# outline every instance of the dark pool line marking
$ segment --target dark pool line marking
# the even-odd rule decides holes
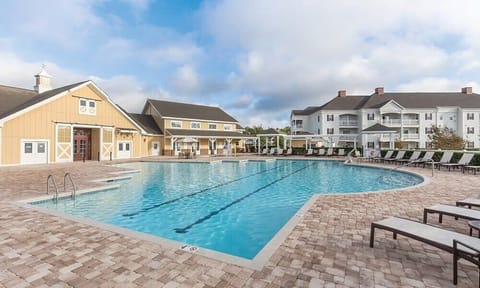
[[[191,197],[208,191],[217,188],[251,177],[264,173],[265,173],[278,168],[279,167],[283,167],[280,165],[275,165],[275,167],[263,170],[260,171],[237,179],[232,180],[212,186],[193,193],[182,196],[163,202],[156,204],[153,205],[149,207],[143,208],[135,212],[122,214],[122,216],[127,217],[132,217],[138,214],[157,208],[165,205],[170,204],[185,198],[187,197]]]
[[[294,171],[275,180],[237,199],[222,207],[217,210],[211,212],[207,215],[197,220],[191,224],[182,228],[174,228],[173,230],[177,233],[187,233],[190,228],[203,222],[207,220],[225,210],[234,205],[239,203],[249,197],[273,185],[274,184],[279,182],[292,175],[304,170],[314,164],[310,164],[303,167]]]

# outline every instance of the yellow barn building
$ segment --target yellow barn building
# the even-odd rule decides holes
[[[177,155],[189,144],[195,154],[217,154],[218,146],[227,147],[238,144],[243,137],[241,133],[237,132],[238,122],[232,117],[218,107],[204,106],[148,99],[142,114],[128,113],[117,105],[93,81],[86,81],[52,89],[50,76],[43,68],[40,73],[35,75],[36,83],[33,90],[0,85],[0,165],[35,164],[95,160],[110,160],[162,155]]]

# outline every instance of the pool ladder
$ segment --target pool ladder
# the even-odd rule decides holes
[[[58,201],[58,195],[59,191],[58,190],[58,186],[54,176],[51,173],[47,178],[47,194],[50,194],[50,189],[53,184],[54,191],[55,193],[53,196],[53,201],[56,202]],[[63,178],[64,179],[63,184],[63,192],[66,192],[66,185],[67,179],[69,180],[73,189],[71,195],[71,199],[75,200],[76,194],[76,186],[70,173],[66,172]]]

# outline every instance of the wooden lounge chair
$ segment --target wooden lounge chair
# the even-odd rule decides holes
[[[449,163],[450,163],[451,159],[453,156],[453,151],[444,151],[444,152],[440,160],[441,161],[435,162],[425,162],[426,165],[433,165],[438,168],[440,167],[440,164]]]
[[[374,248],[374,237],[375,229],[380,229],[393,232],[393,238],[397,240],[397,234],[416,240],[453,254],[453,283],[457,285],[458,267],[458,260],[464,259],[480,267],[480,239],[459,233],[443,229],[430,225],[407,219],[395,217],[392,217],[371,223],[370,242],[370,247]]]
[[[392,150],[388,150],[385,155],[384,157],[376,157],[371,160],[377,162],[382,162],[387,159],[391,159],[392,156],[394,151]]]
[[[439,223],[442,223],[443,215],[455,217],[455,219],[459,218],[469,220],[480,220],[480,211],[478,210],[464,208],[451,205],[437,204],[430,207],[424,209],[423,223],[427,223],[428,214],[439,214]]]
[[[410,157],[409,159],[403,159],[395,160],[395,163],[397,163],[401,165],[403,164],[412,163],[417,160],[420,156],[421,152],[419,151],[414,151]]]
[[[456,206],[467,207],[470,209],[473,207],[480,207],[480,199],[476,198],[467,198],[462,200],[456,201]]]
[[[403,159],[404,155],[405,155],[405,151],[403,150],[399,151],[398,151],[397,155],[393,158],[388,159],[384,159],[383,162],[393,163],[398,160]]]
[[[447,167],[449,172],[453,167],[454,169],[458,168],[462,168],[462,172],[463,171],[463,167],[469,164],[473,158],[474,154],[472,153],[464,153],[457,163],[443,163],[439,164],[439,169],[440,171],[441,167]]]

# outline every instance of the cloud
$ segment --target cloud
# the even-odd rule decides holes
[[[428,88],[437,91],[445,89],[456,91],[466,82],[479,85],[474,81],[480,67],[477,57],[480,45],[480,26],[473,23],[477,21],[474,11],[480,11],[480,1],[462,1],[462,9],[458,9],[458,1],[423,1],[417,5],[408,5],[403,1],[385,1],[367,0],[359,2],[333,0],[329,1],[283,1],[267,0],[263,1],[247,0],[243,1],[226,0],[208,3],[202,11],[205,31],[214,39],[219,47],[236,51],[236,65],[227,79],[237,91],[249,91],[255,101],[254,110],[276,119],[278,111],[283,110],[286,124],[291,109],[296,109],[311,105],[321,105],[335,96],[337,90],[345,88],[356,93],[371,94],[374,87],[385,86],[391,91],[409,89],[415,91]]]

